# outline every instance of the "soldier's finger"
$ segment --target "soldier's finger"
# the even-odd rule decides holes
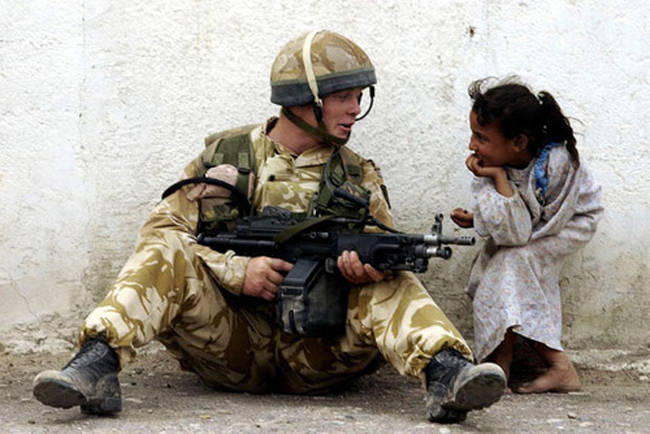
[[[368,264],[364,264],[364,271],[365,269],[367,275],[375,282],[379,282],[383,280],[384,278],[384,273],[376,269],[370,265]]]
[[[279,288],[277,285],[273,284],[267,284],[269,285],[265,286],[264,291],[271,294],[273,296],[278,293]]]
[[[294,265],[288,262],[278,258],[272,258],[270,264],[271,268],[276,271],[283,271],[287,272],[291,270],[292,269]]]
[[[276,286],[281,284],[284,280],[284,276],[281,274],[275,271],[271,270],[266,276],[266,278],[272,285]]]
[[[268,301],[273,301],[275,298],[276,293],[267,290],[263,290],[259,293],[259,297],[260,297]]]
[[[350,258],[350,268],[353,274],[354,274],[359,277],[365,274],[365,272],[363,264],[362,264],[356,251],[352,251],[349,256]]]
[[[337,259],[337,265],[342,274],[347,277],[346,275],[349,274],[349,252],[345,251],[343,251],[339,257]]]

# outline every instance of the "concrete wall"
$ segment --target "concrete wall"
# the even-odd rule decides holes
[[[372,115],[356,126],[350,147],[381,163],[399,225],[407,231],[428,231],[434,214],[467,204],[470,175],[464,167],[468,138],[468,84],[476,78],[517,74],[537,90],[551,90],[566,113],[576,119],[580,153],[602,184],[606,213],[594,241],[567,262],[561,283],[564,293],[565,340],[570,348],[640,348],[648,345],[650,210],[650,160],[642,156],[649,150],[650,7],[645,0],[453,1],[241,1],[157,1],[109,0],[52,2],[42,0],[0,1],[0,274],[0,345],[9,343],[18,331],[40,330],[41,340],[64,329],[71,335],[81,315],[100,299],[130,253],[137,232],[162,190],[177,178],[183,166],[202,150],[202,138],[210,132],[262,120],[278,111],[269,99],[269,69],[276,53],[286,41],[312,28],[329,28],[350,37],[367,50],[378,70],[377,100]],[[475,249],[457,249],[451,261],[436,261],[423,279],[460,329],[471,336],[471,306],[461,290]]]

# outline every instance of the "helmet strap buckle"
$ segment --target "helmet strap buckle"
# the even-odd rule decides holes
[[[322,103],[320,104],[314,102],[313,107],[313,111],[316,121],[319,125],[323,122],[323,112]]]

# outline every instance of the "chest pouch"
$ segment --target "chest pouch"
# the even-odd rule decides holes
[[[310,212],[313,216],[332,215],[363,220],[367,217],[369,210],[370,191],[361,185],[363,176],[361,167],[351,162],[341,147],[333,152],[324,168],[318,191],[313,197]]]

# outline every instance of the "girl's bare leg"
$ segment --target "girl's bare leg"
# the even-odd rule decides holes
[[[511,365],[513,360],[514,346],[516,336],[512,330],[508,329],[501,344],[495,349],[488,359],[501,367],[506,375],[506,378],[509,378]],[[505,392],[510,392],[508,387]]]
[[[552,349],[540,343],[536,343],[535,348],[548,365],[548,370],[543,374],[531,382],[525,384],[516,390],[517,393],[533,393],[554,392],[567,393],[567,392],[580,390],[581,386],[579,377],[572,363],[564,352]]]

